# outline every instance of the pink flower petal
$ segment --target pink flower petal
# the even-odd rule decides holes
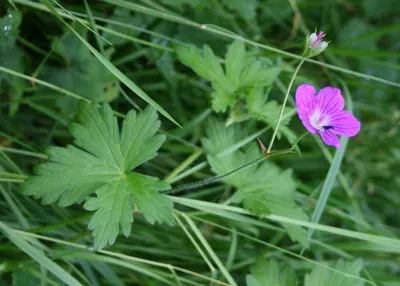
[[[316,92],[314,87],[310,85],[306,84],[302,84],[297,88],[295,97],[296,101],[296,105],[299,111],[300,110],[304,110],[309,112],[313,110],[315,105],[314,102],[315,102]]]
[[[321,114],[332,115],[343,110],[344,106],[344,99],[341,94],[340,89],[331,87],[325,87],[320,90],[316,98],[316,108],[318,108],[319,109]]]
[[[313,86],[305,84],[302,84],[297,88],[296,93],[296,104],[298,111],[298,115],[301,120],[303,124],[309,132],[313,133],[317,133],[317,129],[316,129],[311,125],[310,118],[311,113],[314,108],[314,104],[316,96],[315,97],[316,92]]]
[[[334,147],[339,148],[341,144],[340,140],[338,138],[331,130],[326,130],[328,131],[321,131],[320,134],[322,138],[325,143],[326,144],[332,146],[336,146]]]
[[[339,113],[338,113],[331,118],[330,121],[329,125],[333,126],[333,132],[338,135],[343,136],[350,137],[354,136],[359,132],[361,124],[353,115],[353,114],[348,111],[343,111]]]
[[[310,116],[308,112],[302,109],[299,109],[298,111],[298,115],[301,120],[303,124],[309,132],[315,134],[317,133],[317,129],[314,128],[311,124],[310,120]]]

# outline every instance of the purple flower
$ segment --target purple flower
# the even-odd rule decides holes
[[[296,102],[298,115],[306,129],[313,134],[319,133],[325,143],[339,148],[340,146],[340,141],[336,135],[351,137],[356,135],[360,129],[360,122],[348,111],[343,111],[344,105],[344,100],[339,89],[331,87],[325,87],[320,90],[318,94],[313,86],[305,84],[301,84],[296,91]]]

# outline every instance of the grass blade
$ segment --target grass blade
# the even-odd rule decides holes
[[[132,81],[117,68],[106,58],[100,53],[88,42],[75,31],[58,13],[56,9],[52,6],[48,0],[41,0],[55,16],[74,33],[79,40],[86,46],[103,65],[123,83],[131,90],[149,104],[157,110],[164,116],[172,122],[181,128],[181,125],[167,112],[157,103],[152,99],[140,88]]]
[[[184,218],[191,228],[210,256],[214,261],[214,262],[218,267],[229,283],[233,286],[237,286],[236,282],[235,281],[230,274],[216,254],[204,237],[191,218],[186,215],[182,213],[183,218]]]
[[[392,247],[390,248],[400,249],[400,239],[354,231],[344,229],[315,223],[271,214],[264,217],[265,218],[275,222],[286,223],[309,228],[349,238],[372,242],[377,244]],[[252,214],[242,208],[238,207],[223,205],[204,201],[168,196],[172,201],[196,209],[204,211],[210,210],[209,212],[238,221],[237,214],[246,215],[250,215]],[[220,212],[223,210],[225,215]]]
[[[311,223],[318,223],[321,217],[329,197],[337,176],[347,145],[348,141],[348,137],[341,137],[341,147],[336,151],[326,178],[323,185],[320,196],[313,214],[311,218]],[[309,229],[307,237],[307,240],[310,241],[314,230],[313,229]],[[305,250],[303,249],[302,253]]]
[[[28,255],[33,259],[38,262],[41,266],[45,268],[57,277],[62,281],[68,285],[75,286],[82,286],[82,284],[73,277],[57,264],[51,260],[40,251],[27,242],[21,235],[17,234],[14,230],[10,229],[7,225],[0,221],[0,229],[9,240],[14,244],[22,251]]]

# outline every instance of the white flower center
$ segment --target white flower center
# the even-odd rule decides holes
[[[329,117],[325,116],[327,115],[322,115],[320,112],[320,110],[316,109],[312,115],[310,117],[310,122],[313,127],[318,130],[323,131],[321,130],[326,130],[326,128],[323,128],[329,125]]]

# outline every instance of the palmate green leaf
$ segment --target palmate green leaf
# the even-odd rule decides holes
[[[94,243],[95,249],[101,249],[107,244],[113,244],[120,230],[126,236],[130,235],[133,218],[134,204],[151,224],[155,222],[173,224],[172,208],[173,204],[167,197],[157,192],[171,188],[168,184],[156,178],[129,171],[141,164],[155,157],[165,139],[165,135],[155,135],[160,125],[156,111],[150,108],[138,113],[130,111],[123,122],[120,133],[117,119],[108,103],[99,108],[87,103],[82,103],[79,107],[76,121],[70,125],[70,130],[75,139],[75,146],[70,145],[65,148],[55,147],[48,148],[49,162],[37,166],[36,175],[29,178],[22,190],[24,194],[42,198],[43,204],[49,204],[57,201],[62,208],[67,206],[85,201],[84,208],[95,213],[89,222],[89,229],[93,230]]]
[[[256,262],[251,268],[251,276],[250,274],[246,276],[246,282],[247,286],[298,286],[297,278],[291,266],[287,264],[281,264],[276,261],[277,260],[264,258],[259,258]]]
[[[246,52],[245,46],[243,41],[235,40],[228,48],[225,58],[225,72],[222,67],[219,59],[208,46],[204,46],[202,51],[193,46],[180,46],[176,49],[179,60],[184,64],[190,67],[195,72],[202,77],[210,81],[214,90],[212,97],[213,101],[212,106],[216,112],[225,112],[228,107],[232,107],[242,99],[247,97],[248,91],[255,87],[271,85],[281,70],[277,67],[272,67],[267,63],[258,59]]]
[[[21,13],[17,11],[9,11],[4,17],[0,18],[0,65],[18,72],[23,73],[25,69],[24,55],[22,50],[16,45],[16,40],[19,34],[19,29],[22,19]],[[2,73],[0,73],[0,94],[8,94],[10,99],[10,115],[14,115],[19,109],[19,101],[21,98],[26,85],[23,79]]]
[[[179,60],[184,64],[192,68],[197,74],[213,83],[213,85],[217,85],[218,89],[229,91],[231,91],[233,83],[228,80],[225,75],[224,71],[218,58],[214,54],[209,46],[205,45],[202,50],[200,50],[194,46],[178,46],[176,50]]]
[[[293,198],[293,195],[297,185],[293,179],[291,170],[282,171],[274,164],[268,161],[265,161],[257,165],[254,165],[246,169],[226,178],[226,182],[236,187],[237,191],[232,200],[237,203],[243,203],[244,208],[252,213],[261,217],[272,213],[278,215],[308,221],[308,216],[296,204]],[[223,157],[215,156],[220,152],[226,149],[245,137],[246,133],[240,129],[240,126],[235,126],[227,127],[222,123],[215,120],[209,120],[207,128],[207,137],[202,140],[203,146],[208,155],[207,157],[212,169],[217,175],[221,175],[252,161],[261,155],[256,143],[245,150],[240,150]],[[283,224],[291,238],[308,247],[307,234],[306,230],[299,226],[287,224]]]
[[[68,29],[62,36],[54,41],[52,45],[53,52],[63,59],[65,63],[65,67],[46,66],[40,74],[44,80],[89,99],[94,103],[109,102],[118,97],[119,93],[119,82],[117,78],[94,57],[83,43]],[[58,105],[64,112],[73,116],[76,111],[77,101],[69,97],[63,97],[58,100]],[[74,23],[73,27],[83,38],[87,38],[87,30],[84,26]],[[110,58],[114,49],[107,49],[105,56]]]
[[[345,286],[364,286],[364,281],[351,277],[347,277],[343,274],[331,271],[330,269],[319,266],[315,266],[312,271],[312,272],[306,275],[304,285],[307,286],[318,286],[322,285],[327,286],[338,286],[336,285]],[[335,268],[340,271],[354,276],[359,277],[361,269],[363,264],[361,259],[358,259],[351,262],[347,262],[342,259],[340,259],[337,263]]]

